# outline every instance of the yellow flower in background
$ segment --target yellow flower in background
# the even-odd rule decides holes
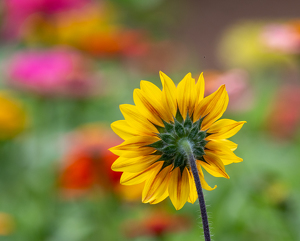
[[[24,110],[21,104],[16,100],[7,92],[1,91],[0,94],[0,140],[3,140],[8,139],[13,137],[19,133],[25,128],[26,122],[26,115]]]
[[[51,16],[40,13],[36,13],[29,17],[23,28],[24,37],[27,43],[34,46],[42,43],[50,45],[63,45],[72,46],[79,49],[98,56],[108,56],[129,55],[137,53],[144,50],[148,42],[147,37],[144,31],[130,29],[122,24],[118,23],[117,18],[118,15],[116,10],[112,5],[101,3],[93,3],[89,4],[65,11],[54,13]]]
[[[115,154],[120,157],[111,165],[114,171],[123,172],[120,184],[129,185],[144,183],[142,202],[153,204],[159,203],[169,196],[176,210],[181,209],[186,202],[194,203],[198,198],[195,184],[188,159],[182,147],[187,142],[191,147],[195,158],[202,187],[207,190],[214,190],[206,182],[203,175],[202,167],[213,176],[229,178],[224,165],[243,161],[233,153],[238,145],[226,139],[237,133],[245,122],[238,122],[228,119],[219,119],[227,108],[228,102],[228,95],[224,85],[212,94],[204,98],[204,79],[202,73],[196,84],[190,73],[186,75],[177,87],[168,76],[160,71],[160,78],[163,86],[162,90],[150,82],[141,80],[140,89],[135,89],[133,96],[135,105],[124,104],[119,107],[125,119],[112,123],[112,128],[125,142],[110,149]]]
[[[7,236],[11,234],[14,230],[14,220],[12,216],[10,214],[6,213],[0,212],[0,236]]]
[[[228,68],[262,68],[270,66],[279,65],[294,65],[294,59],[287,55],[276,51],[272,51],[266,46],[264,34],[264,28],[266,24],[262,22],[240,22],[225,30],[223,35],[220,40],[219,49],[219,55],[222,62],[225,63]],[[277,35],[276,37],[271,37],[275,42],[280,40]]]

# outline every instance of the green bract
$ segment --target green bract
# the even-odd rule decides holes
[[[157,135],[161,140],[147,146],[157,149],[154,155],[162,155],[157,161],[164,161],[162,169],[172,164],[174,165],[173,169],[179,167],[182,173],[185,167],[189,167],[189,163],[182,145],[186,142],[188,142],[192,148],[193,154],[197,160],[205,161],[203,157],[205,154],[204,150],[207,143],[205,139],[208,135],[207,131],[201,131],[200,128],[204,117],[193,123],[188,113],[185,120],[184,120],[181,115],[178,110],[173,122],[168,123],[168,122],[163,121],[164,127],[157,127],[159,132]]]

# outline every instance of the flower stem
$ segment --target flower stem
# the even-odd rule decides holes
[[[181,146],[185,152],[187,156],[192,172],[194,179],[197,191],[199,202],[202,220],[205,241],[211,241],[210,234],[208,219],[205,202],[201,184],[199,176],[195,158],[190,144],[188,140],[186,140]]]

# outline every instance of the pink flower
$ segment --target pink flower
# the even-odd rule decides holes
[[[70,49],[56,48],[57,49],[43,50],[29,50],[17,53],[13,56],[9,62],[7,70],[8,79],[10,84],[20,89],[34,92],[42,95],[59,96],[84,97],[95,94],[95,91],[97,84],[94,78],[89,72],[87,61],[80,53]]]
[[[254,97],[253,91],[249,83],[248,76],[247,72],[241,69],[233,69],[225,72],[211,71],[204,71],[204,75],[206,82],[205,95],[208,95],[214,92],[220,85],[225,84],[230,100],[228,108],[233,111],[243,111],[251,109],[253,105]]]
[[[263,30],[262,32],[261,39],[263,43],[269,50],[278,51],[282,53],[291,54],[299,54],[300,52],[300,32],[298,32],[296,27],[291,24],[270,24],[272,25],[267,25]]]
[[[84,5],[91,2],[91,0],[4,0],[5,15],[4,26],[4,32],[5,36],[14,38],[19,36],[22,26],[28,19],[32,15],[36,13],[51,14],[67,10],[74,9],[80,9]]]

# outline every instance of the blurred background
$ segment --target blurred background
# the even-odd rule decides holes
[[[218,188],[212,192],[204,191],[214,240],[231,241],[291,241],[300,240],[300,148],[300,3],[293,0],[279,1],[262,1],[254,0],[248,3],[235,0],[219,1],[139,0],[1,0],[0,5],[1,40],[0,48],[0,241],[107,241],[130,240],[138,241],[173,240],[203,240],[199,207],[188,203],[179,211],[175,211],[169,199],[157,205],[141,204],[141,186],[120,186],[119,181],[121,173],[113,173],[110,168],[116,157],[106,149],[122,142],[110,129],[110,123],[123,118],[118,106],[124,103],[133,103],[132,95],[134,88],[138,88],[141,79],[149,80],[160,86],[158,71],[163,71],[177,83],[190,71],[196,79],[203,70],[206,83],[206,95],[210,94],[222,84],[226,84],[230,99],[228,110],[224,117],[249,122],[231,140],[239,144],[236,154],[244,159],[242,163],[226,166],[230,180],[215,178],[205,173],[207,182],[211,185],[217,184]]]

